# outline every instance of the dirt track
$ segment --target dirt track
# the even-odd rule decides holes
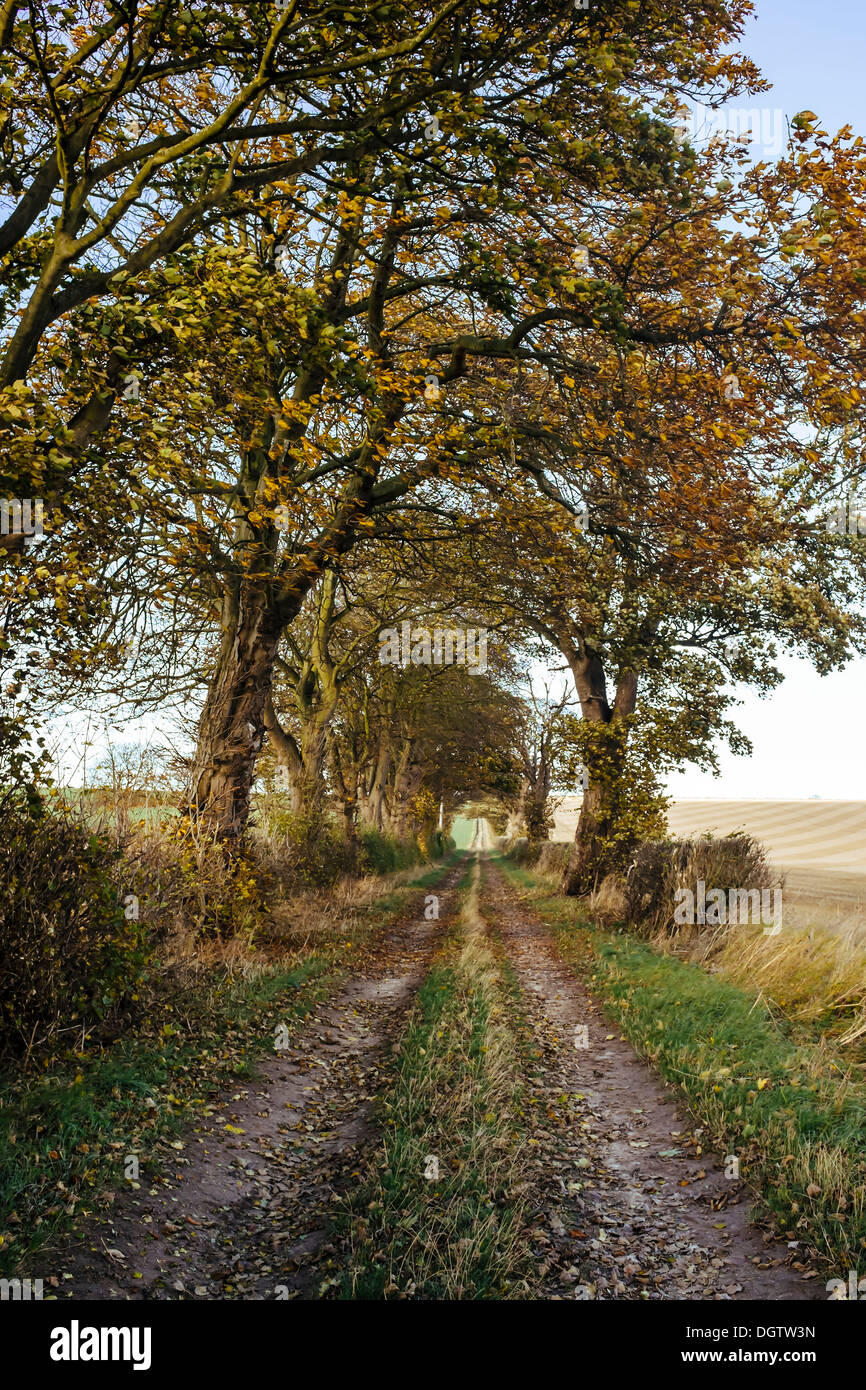
[[[547,928],[518,902],[496,865],[485,864],[484,914],[514,967],[523,992],[530,1031],[540,1057],[531,1084],[539,1114],[554,1115],[559,1154],[548,1153],[547,1195],[532,1233],[540,1263],[551,1263],[545,1295],[589,1297],[618,1298],[802,1300],[825,1297],[820,1280],[807,1281],[785,1263],[795,1255],[785,1244],[765,1240],[748,1219],[749,1200],[742,1183],[725,1178],[723,1166],[700,1145],[701,1136],[658,1077],[636,1055],[559,958]]]
[[[172,1161],[162,1185],[120,1192],[109,1219],[89,1221],[84,1245],[61,1256],[61,1297],[92,1299],[266,1299],[333,1297],[348,1259],[339,1239],[329,1234],[343,1195],[361,1180],[377,1137],[375,1105],[387,1056],[448,921],[462,865],[440,887],[441,920],[425,921],[422,904],[384,935],[366,970],[304,1023],[286,1051],[263,1063],[254,1081],[226,1097],[205,1125],[162,1151]],[[640,1061],[559,958],[547,928],[525,907],[486,852],[490,829],[481,821],[475,831],[483,867],[480,911],[497,950],[513,967],[523,1004],[512,1025],[523,1034],[532,1214],[525,1236],[531,1258],[530,1296],[547,1299],[787,1300],[825,1297],[822,1280],[805,1281],[791,1265],[797,1253],[749,1225],[747,1193],[702,1146],[700,1136],[658,1077]]]
[[[66,1297],[88,1299],[266,1299],[320,1295],[337,1277],[325,1235],[337,1192],[351,1179],[355,1151],[371,1133],[371,1113],[387,1043],[395,1037],[447,920],[453,888],[463,869],[456,868],[439,888],[441,920],[425,920],[423,892],[416,910],[386,933],[363,976],[350,981],[335,999],[318,1007],[286,1049],[260,1065],[255,1080],[226,1097],[206,1126],[186,1135],[181,1154],[163,1147],[169,1182],[147,1192],[121,1191],[107,1220],[90,1224],[85,1245],[66,1259],[61,1287]]]

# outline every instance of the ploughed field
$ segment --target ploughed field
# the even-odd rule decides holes
[[[722,799],[676,800],[669,809],[669,825],[672,835],[686,837],[710,832],[721,836],[745,830],[763,843],[772,864],[784,875],[786,921],[791,925],[808,922],[836,928],[860,924],[866,931],[866,801]],[[565,797],[555,816],[554,840],[571,840],[579,815],[580,797]]]

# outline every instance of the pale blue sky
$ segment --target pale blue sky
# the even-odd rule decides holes
[[[862,69],[866,56],[866,7],[861,0],[756,0],[756,14],[748,24],[743,47],[773,84],[773,92],[760,100],[782,107],[789,115],[808,108],[820,116],[825,127],[834,131],[849,122],[858,133],[866,132],[866,87]]]
[[[678,797],[850,798],[863,800],[865,763],[860,735],[866,691],[866,659],[860,659],[841,671],[821,680],[807,662],[790,660],[781,664],[787,680],[770,698],[762,701],[743,691],[744,704],[736,714],[737,723],[752,740],[755,750],[752,760],[721,754],[721,779],[691,769],[668,780],[668,791]],[[748,103],[782,108],[788,117],[805,108],[814,111],[831,133],[849,123],[856,134],[866,134],[866,0],[758,0],[742,46],[773,84],[773,90]]]

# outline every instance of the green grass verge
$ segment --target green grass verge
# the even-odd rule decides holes
[[[402,911],[415,893],[440,881],[454,861],[443,861],[410,882],[380,896],[360,927],[291,963],[290,967],[266,966],[241,974],[211,969],[197,983],[160,1002],[135,1032],[83,1060],[72,1058],[53,1064],[40,1074],[7,1075],[0,1080],[0,1275],[19,1272],[45,1278],[46,1270],[32,1265],[38,1251],[53,1238],[73,1230],[84,1212],[108,1201],[112,1190],[125,1185],[124,1164],[127,1155],[138,1155],[142,1186],[159,1177],[159,1145],[206,1115],[231,1080],[253,1073],[256,1059],[273,1052],[275,1026],[285,1024],[289,1031],[348,976],[360,948]]]
[[[740,1159],[740,1174],[772,1214],[785,1235],[813,1248],[824,1265],[837,1273],[866,1263],[866,1090],[824,1046],[798,1042],[786,1033],[756,997],[696,966],[659,953],[632,936],[603,931],[582,920],[578,902],[552,893],[534,875],[502,859],[500,865],[513,885],[526,893],[532,907],[551,927],[562,955],[603,1003],[637,1052],[652,1062],[664,1078],[678,1086],[722,1153]]]
[[[476,911],[477,866],[472,886],[437,961],[418,992],[380,1108],[383,1139],[377,1161],[367,1181],[350,1197],[342,1228],[350,1252],[350,1268],[342,1280],[342,1298],[502,1299],[520,1295],[525,1277],[521,1232],[525,1224],[522,1155],[526,1150],[520,1115],[520,1066],[513,1033],[509,1026],[510,994]]]

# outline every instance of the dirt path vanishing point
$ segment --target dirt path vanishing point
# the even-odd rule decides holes
[[[320,1005],[290,1040],[290,1048],[260,1063],[253,1081],[239,1083],[202,1126],[159,1150],[175,1180],[168,1186],[120,1192],[107,1218],[88,1217],[83,1246],[60,1257],[60,1297],[95,1300],[126,1299],[261,1300],[320,1296],[340,1280],[325,1233],[338,1191],[352,1178],[353,1156],[372,1131],[372,1104],[389,1043],[398,1031],[450,915],[463,865],[456,866],[438,885],[440,920],[424,920],[425,890],[419,890],[417,907],[385,932],[363,977],[355,978],[332,1000]]]
[[[489,823],[486,818],[476,818],[475,827],[469,847],[470,851],[487,851],[493,849],[493,841]]]
[[[725,1178],[723,1164],[700,1144],[701,1134],[671,1090],[638,1057],[558,955],[549,930],[535,914],[523,907],[495,864],[483,864],[482,916],[514,968],[524,998],[529,1044],[539,1061],[534,1075],[527,1076],[531,1105],[553,1140],[540,1141],[538,1189],[542,1196],[529,1234],[541,1276],[536,1296],[549,1298],[806,1300],[826,1298],[822,1279],[806,1280],[791,1266],[797,1251],[763,1233],[748,1220],[749,1196],[742,1183]]]

